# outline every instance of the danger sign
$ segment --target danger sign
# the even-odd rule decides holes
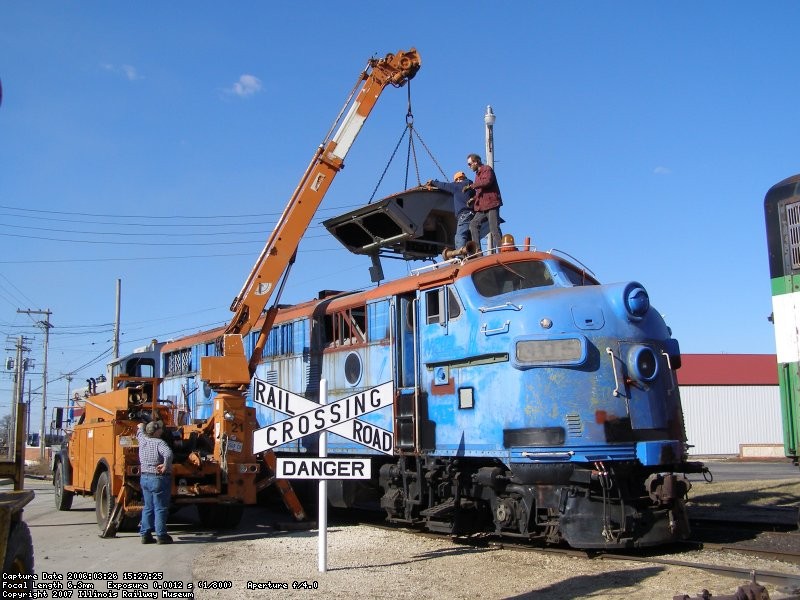
[[[376,387],[344,398],[326,405],[317,404],[256,379],[254,401],[294,416],[254,431],[254,452],[262,452],[315,433],[328,430],[386,453],[391,453],[391,448],[386,449],[392,439],[392,433],[364,422],[350,423],[368,413],[393,405],[393,383],[388,382]],[[300,410],[307,409],[298,414],[291,408],[292,404]],[[275,390],[279,390],[283,393],[277,396]]]
[[[276,477],[282,479],[371,479],[371,462],[367,459],[313,458],[277,458]]]

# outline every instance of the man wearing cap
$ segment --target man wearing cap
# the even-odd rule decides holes
[[[471,198],[474,193],[470,190],[465,191],[465,187],[473,183],[468,179],[463,171],[458,171],[453,176],[454,182],[446,182],[435,180],[429,180],[426,185],[432,187],[451,193],[454,201],[454,212],[456,219],[456,229],[454,239],[454,247],[457,249],[462,248],[471,239],[469,225],[474,214],[469,205]]]
[[[139,443],[140,483],[144,500],[144,506],[141,517],[140,532],[142,544],[158,543],[165,544],[173,543],[173,539],[167,534],[166,523],[171,497],[172,479],[171,475],[173,454],[169,446],[161,437],[163,430],[163,424],[160,420],[148,422],[146,426],[141,422],[138,427],[137,438]]]

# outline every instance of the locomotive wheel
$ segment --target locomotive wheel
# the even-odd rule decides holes
[[[63,466],[60,461],[56,466],[54,474],[54,496],[56,509],[60,511],[67,511],[71,508],[74,496],[73,492],[64,489],[63,478]]]
[[[106,532],[109,520],[113,512],[115,500],[111,490],[110,479],[108,472],[104,471],[99,476],[95,493],[96,517],[101,536]],[[112,523],[105,537],[113,537],[117,530],[116,526]]]
[[[25,522],[20,521],[12,525],[9,535],[3,569],[3,574],[32,574],[34,571],[34,565],[33,544],[29,528]],[[22,580],[25,585],[27,590],[28,580]]]
[[[557,544],[562,541],[562,537],[560,527],[558,523],[559,515],[558,511],[555,509],[547,509],[548,521],[545,527],[545,538],[548,543]]]
[[[244,507],[242,504],[197,504],[197,510],[200,521],[204,528],[213,529],[233,529],[237,528],[243,515]]]

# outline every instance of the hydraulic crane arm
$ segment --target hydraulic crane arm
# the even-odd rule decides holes
[[[334,177],[343,167],[346,155],[384,89],[389,85],[402,86],[412,78],[420,68],[420,59],[416,50],[412,48],[380,59],[371,59],[345,104],[325,140],[318,148],[241,290],[230,305],[234,315],[224,333],[223,356],[202,358],[200,377],[214,387],[239,387],[248,385],[275,316],[275,310],[268,311],[263,325],[254,358],[248,366],[240,337],[252,331],[273,294],[280,279],[290,264],[301,239],[311,222]]]

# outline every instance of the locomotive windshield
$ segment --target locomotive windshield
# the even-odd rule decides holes
[[[579,270],[571,266],[561,262],[559,266],[568,279],[574,286],[595,285],[599,285],[599,283],[590,275],[584,270]]]
[[[501,263],[479,271],[471,276],[478,292],[485,297],[491,297],[514,291],[553,285],[553,278],[546,264],[540,261],[526,261],[507,264]]]

